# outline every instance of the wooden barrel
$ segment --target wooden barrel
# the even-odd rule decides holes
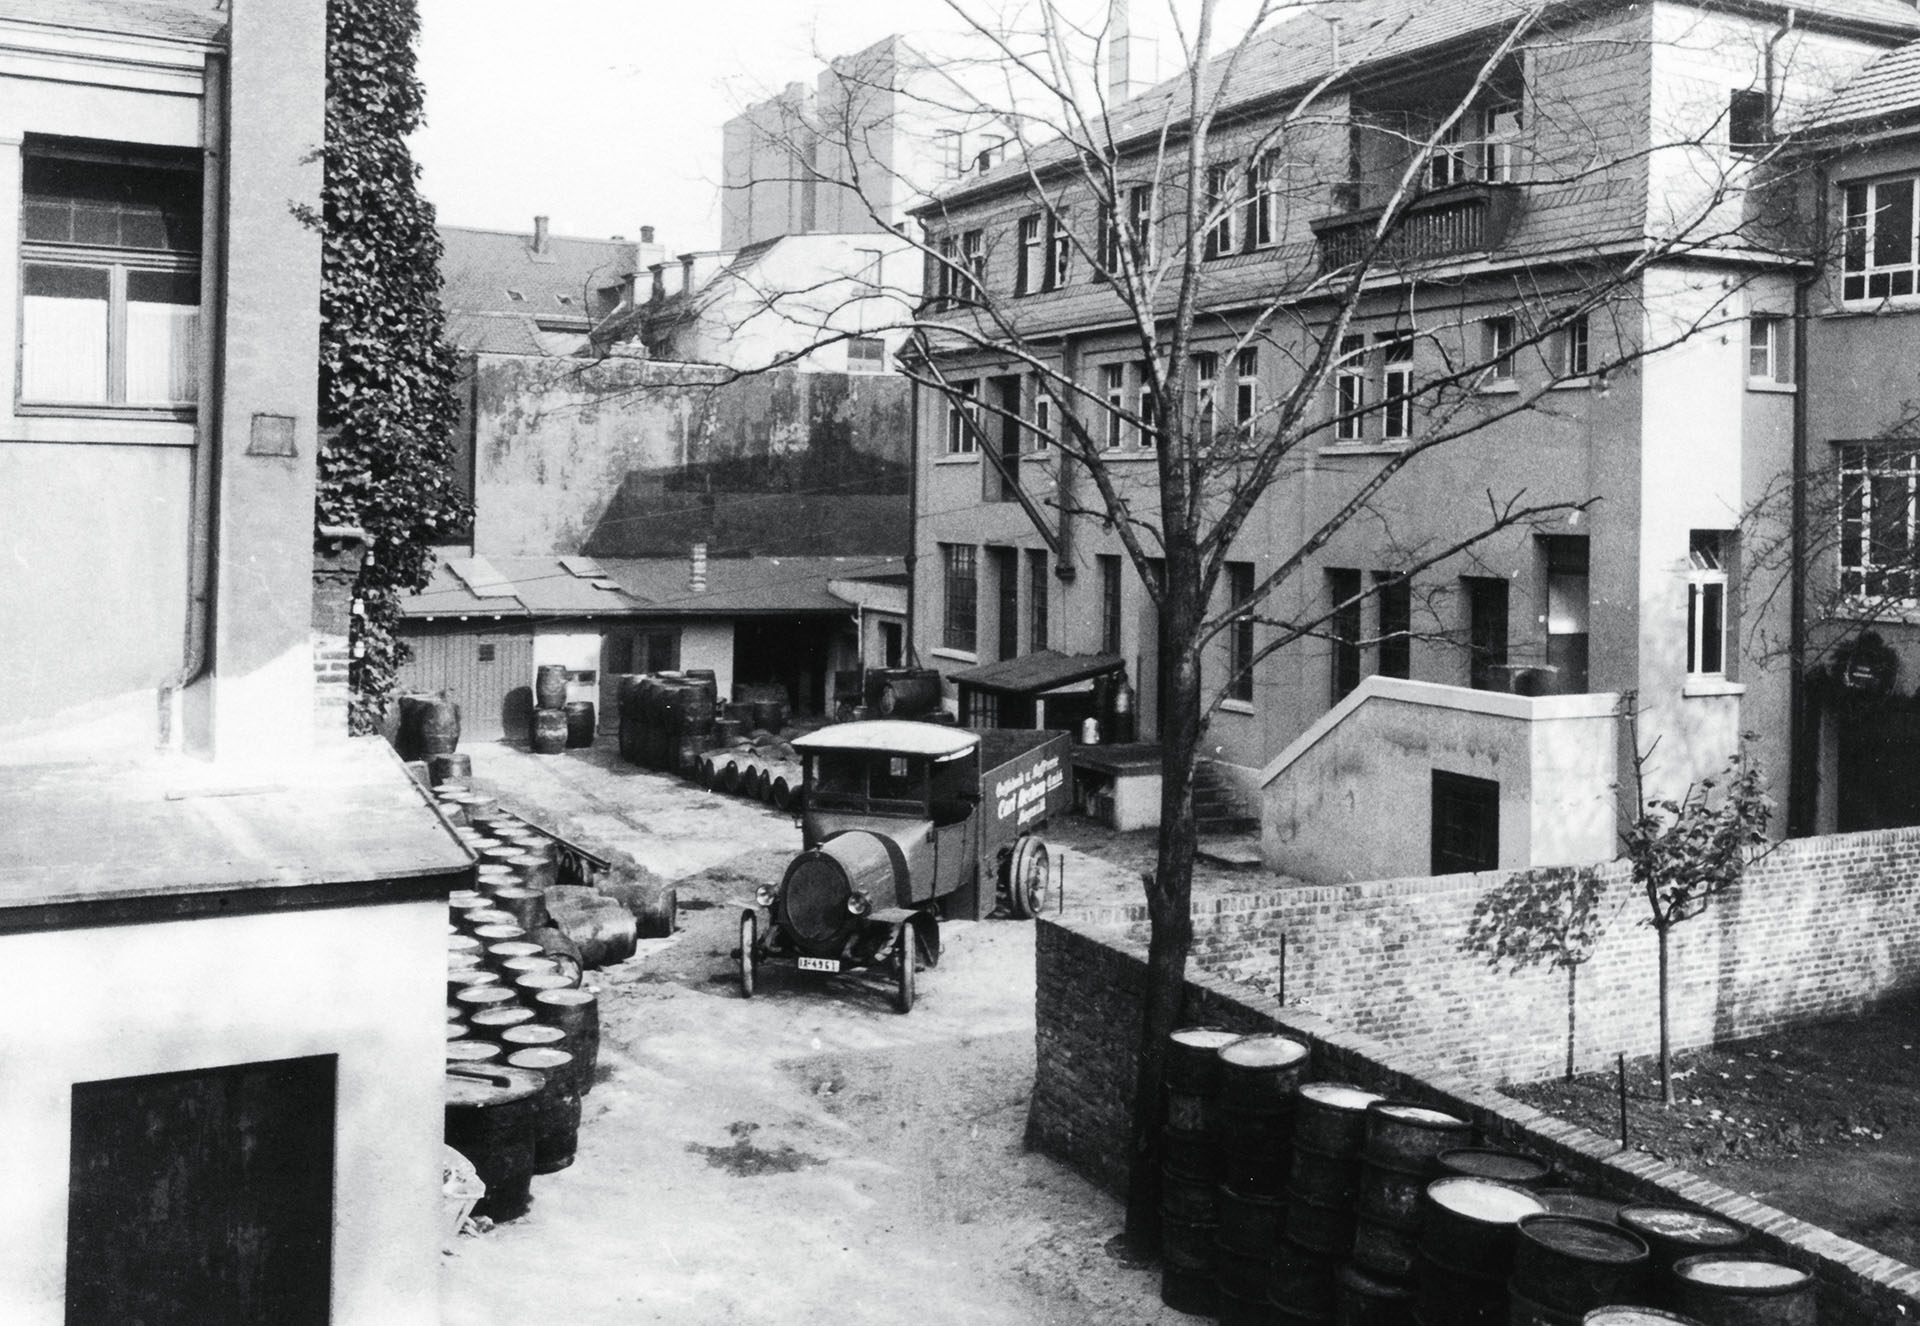
[[[870,703],[882,718],[905,718],[925,715],[940,707],[942,700],[941,676],[936,669],[888,669],[879,674]]]
[[[458,993],[469,988],[482,988],[500,984],[499,973],[474,967],[448,970],[446,981],[448,1000],[457,1000]],[[459,1005],[463,1010],[467,1006]]]
[[[1222,1187],[1217,1193],[1217,1240],[1221,1247],[1238,1254],[1268,1260],[1281,1237],[1285,1222],[1285,1202],[1281,1198],[1244,1194],[1227,1185]]]
[[[1299,1116],[1295,1115],[1295,1138],[1290,1149],[1289,1188],[1313,1199],[1331,1205],[1352,1206],[1357,1199],[1362,1163],[1357,1157],[1349,1155],[1329,1155],[1301,1141],[1298,1134]]]
[[[476,925],[472,935],[480,941],[483,948],[502,941],[524,939],[525,929],[515,924],[510,913],[489,910],[470,914],[470,920],[480,921],[484,918],[486,923]]]
[[[533,1010],[517,1003],[511,1004],[504,1003],[475,1012],[471,1019],[471,1026],[476,1036],[498,1042],[504,1030],[533,1020],[535,1015]]]
[[[618,674],[615,683],[617,730],[617,750],[622,759],[631,763],[637,762],[637,730],[635,696],[642,678],[640,674]]]
[[[445,947],[448,953],[477,952],[483,948],[482,942],[470,934],[449,934],[445,941]],[[464,919],[470,924],[472,924],[470,912]]]
[[[588,701],[569,701],[561,707],[566,723],[566,748],[590,748],[594,743],[597,719],[595,703]]]
[[[540,956],[539,945],[524,939],[503,940],[489,945],[486,950],[488,964],[501,973],[503,982],[510,983],[513,977],[509,972],[508,964],[512,961],[523,957]]]
[[[751,705],[752,721],[755,728],[778,734],[788,726],[789,706],[785,699],[756,699]]]
[[[1417,1258],[1416,1236],[1411,1228],[1373,1218],[1361,1213],[1356,1220],[1352,1258],[1355,1264],[1379,1276],[1398,1281],[1406,1281],[1411,1277]]]
[[[1296,1145],[1304,1145],[1328,1156],[1358,1156],[1364,1143],[1368,1107],[1384,1098],[1378,1094],[1348,1083],[1324,1081],[1302,1083],[1298,1089],[1295,1110],[1294,1133]]]
[[[1536,1196],[1517,1185],[1466,1176],[1448,1176],[1428,1184],[1421,1198],[1418,1244],[1421,1252],[1441,1265],[1478,1279],[1504,1283],[1511,1271],[1519,1221],[1523,1216],[1545,1214],[1545,1209]]]
[[[1747,1232],[1739,1226],[1710,1215],[1683,1208],[1652,1205],[1628,1205],[1618,1212],[1618,1222],[1641,1238],[1649,1248],[1653,1298],[1660,1305],[1677,1306],[1677,1286],[1672,1277],[1673,1268],[1682,1259],[1705,1254],[1730,1252],[1747,1242]]]
[[[558,1027],[567,1033],[569,1047],[575,1056],[581,1094],[588,1094],[596,1078],[600,1035],[597,994],[582,988],[542,990],[532,995],[531,1004],[536,1017],[541,1021]]]
[[[562,709],[542,707],[536,709],[533,714],[530,735],[531,750],[536,754],[553,755],[562,753],[566,747],[568,730],[566,715]]]
[[[705,749],[705,740],[703,736],[683,734],[673,742],[672,759],[672,771],[690,779],[697,777],[698,763]]]
[[[456,972],[474,969],[480,967],[480,955],[472,951],[451,952],[447,953],[447,969],[450,974]]]
[[[1218,1292],[1211,1270],[1183,1271],[1169,1264],[1163,1267],[1161,1281],[1161,1302],[1177,1311],[1198,1316],[1217,1317]]]
[[[1685,1258],[1673,1265],[1672,1274],[1677,1290],[1676,1310],[1707,1326],[1816,1326],[1816,1300],[1813,1276],[1798,1268],[1771,1260],[1735,1253],[1708,1253]]]
[[[446,1078],[445,1142],[470,1160],[487,1191],[474,1208],[474,1214],[500,1221],[518,1217],[528,1208],[534,1161],[534,1101],[545,1083],[540,1073],[504,1065],[449,1071]]]
[[[1289,1116],[1231,1110],[1221,1107],[1216,1114],[1217,1132],[1222,1158],[1224,1183],[1249,1196],[1280,1197],[1286,1192],[1291,1161]]]
[[[428,762],[430,778],[436,788],[447,786],[464,786],[471,777],[471,757],[463,753],[443,752],[429,754]]]
[[[1421,1250],[1416,1256],[1412,1273],[1414,1317],[1423,1326],[1429,1323],[1443,1323],[1447,1326],[1510,1326],[1510,1297],[1505,1281],[1472,1274],[1437,1260]]]
[[[1421,1197],[1427,1181],[1427,1176],[1379,1164],[1369,1160],[1362,1165],[1356,1209],[1360,1215],[1404,1229],[1413,1229],[1418,1219]]]
[[[1177,1171],[1163,1170],[1160,1208],[1164,1219],[1186,1223],[1213,1225],[1217,1224],[1220,1186],[1208,1177],[1197,1177]]]
[[[577,946],[565,933],[550,923],[528,932],[528,940],[540,946],[541,954],[552,962],[556,971],[567,978],[573,986],[579,984],[585,967]]]
[[[671,885],[650,879],[617,877],[600,884],[600,894],[625,906],[634,919],[636,937],[641,938],[659,938],[673,935],[677,919],[677,890]]]
[[[450,1019],[445,1024],[445,1038],[449,1041],[465,1038],[469,1033],[470,1029],[467,1023]]]
[[[464,986],[454,994],[454,1002],[467,1010],[469,1020],[483,1009],[513,1002],[517,997],[515,990],[498,983],[488,984],[472,983]]]
[[[1346,1257],[1354,1245],[1357,1223],[1355,1211],[1351,1202],[1327,1202],[1290,1189],[1287,1195],[1286,1238],[1294,1244],[1331,1260]]]
[[[412,716],[417,730],[411,748],[415,759],[453,754],[459,742],[461,731],[460,712],[456,703],[443,692],[417,697]]]
[[[702,788],[713,789],[717,775],[716,758],[712,753],[703,753],[696,764],[695,780]]]
[[[1163,1267],[1173,1271],[1212,1276],[1215,1268],[1214,1243],[1215,1224],[1210,1221],[1188,1221],[1171,1218],[1163,1211],[1161,1238],[1161,1255]]]
[[[680,685],[682,696],[680,729],[683,735],[705,738],[711,734],[716,719],[717,701],[717,682],[712,670],[691,670]]]
[[[484,863],[495,863],[506,864],[515,857],[522,854],[521,849],[518,845],[497,838],[495,841],[480,849],[479,855]]]
[[[1191,1026],[1174,1030],[1168,1037],[1163,1079],[1167,1088],[1215,1098],[1219,1093],[1221,1078],[1219,1050],[1241,1038],[1240,1034],[1213,1027]]]
[[[540,1175],[554,1173],[573,1165],[576,1156],[578,1133],[581,1117],[581,1098],[572,1084],[572,1055],[563,1050],[547,1047],[534,1047],[519,1050],[508,1057],[509,1066],[543,1073],[547,1079],[535,1101],[533,1174]]]
[[[447,1041],[444,1051],[446,1061],[449,1065],[463,1063],[483,1063],[501,1059],[503,1051],[499,1044],[477,1039],[464,1038]]]
[[[716,774],[713,787],[728,795],[736,794],[740,786],[742,759],[737,755],[730,755],[716,758]]]
[[[518,996],[530,1000],[549,990],[573,988],[574,982],[568,977],[557,972],[537,972],[521,975],[513,979],[511,986]]]
[[[534,691],[536,707],[540,709],[561,710],[567,702],[567,668],[562,664],[542,664],[537,667]]]
[[[1626,1301],[1644,1301],[1650,1260],[1647,1243],[1628,1229],[1579,1216],[1542,1214],[1523,1217],[1518,1223],[1510,1287],[1513,1294],[1550,1310],[1579,1316],[1601,1305]]]
[[[1250,1113],[1291,1114],[1297,1089],[1306,1075],[1310,1053],[1306,1044],[1275,1034],[1247,1035],[1222,1047],[1218,1052],[1220,1064],[1220,1102],[1225,1109]]]
[[[638,928],[633,914],[624,906],[610,898],[602,898],[592,905],[559,907],[550,896],[548,905],[556,924],[577,946],[583,965],[590,970],[623,962],[634,955]]]
[[[1214,1113],[1215,1106],[1211,1097],[1173,1089],[1166,1092],[1166,1122],[1168,1127],[1188,1133],[1211,1133],[1215,1130]]]
[[[1617,1223],[1619,1215],[1625,1204],[1615,1200],[1570,1189],[1538,1189],[1537,1194],[1549,1213],[1580,1216],[1608,1223]]]
[[[1414,1292],[1404,1284],[1371,1274],[1349,1262],[1340,1266],[1334,1276],[1337,1321],[1343,1326],[1412,1326]]]
[[[1210,1184],[1218,1182],[1222,1171],[1222,1157],[1216,1141],[1211,1135],[1167,1128],[1162,1130],[1162,1172],[1187,1176]]]
[[[546,912],[543,891],[537,888],[504,888],[493,894],[493,899],[500,909],[511,914],[516,924],[529,931],[546,923]]]
[[[1551,1168],[1546,1162],[1524,1154],[1483,1148],[1457,1148],[1439,1154],[1436,1160],[1438,1174],[1485,1179],[1537,1190],[1550,1178]]]
[[[788,810],[793,806],[794,796],[800,785],[800,771],[794,766],[782,765],[772,774],[767,799],[777,810]]]
[[[501,963],[502,977],[510,982],[529,974],[548,974],[557,973],[557,964],[551,959],[539,954],[531,954],[512,958]]]
[[[1270,1257],[1264,1252],[1243,1253],[1216,1242],[1214,1256],[1216,1284],[1220,1292],[1219,1318],[1223,1323],[1229,1320],[1229,1312],[1236,1319],[1244,1321],[1253,1320],[1256,1309],[1265,1311],[1271,1275]]]
[[[746,725],[742,720],[735,718],[720,718],[715,720],[709,735],[710,740],[714,746],[725,746],[741,739],[746,730]]]
[[[1317,1317],[1331,1317],[1336,1313],[1337,1293],[1334,1260],[1322,1252],[1302,1247],[1283,1237],[1273,1246],[1269,1295],[1273,1301]]]
[[[1471,1126],[1466,1121],[1440,1111],[1412,1103],[1381,1100],[1369,1105],[1366,1118],[1366,1136],[1363,1149],[1366,1159],[1375,1164],[1413,1173],[1426,1173],[1439,1153],[1465,1145],[1471,1138]]]

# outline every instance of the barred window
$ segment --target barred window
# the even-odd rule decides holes
[[[1839,540],[1840,589],[1850,598],[1905,604],[1916,600],[1914,564],[1916,498],[1920,493],[1920,449],[1856,444],[1840,447],[1841,506]]]
[[[944,620],[943,643],[946,647],[971,653],[977,651],[977,619],[978,597],[977,549],[972,545],[940,544],[944,569]]]

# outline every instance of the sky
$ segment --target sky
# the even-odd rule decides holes
[[[426,89],[426,126],[411,142],[426,193],[444,224],[530,231],[535,214],[550,216],[553,234],[637,239],[639,226],[650,223],[670,254],[718,246],[722,124],[791,81],[812,82],[826,57],[851,54],[893,33],[929,38],[935,48],[962,24],[944,0],[487,0],[418,0],[421,16],[420,73]],[[1166,24],[1166,6],[1191,0],[1134,0],[1134,28],[1145,33]],[[963,0],[974,13],[1028,0]],[[1105,0],[1065,0],[1072,6],[1105,14]]]
[[[412,142],[425,190],[444,224],[530,230],[534,214],[549,215],[554,234],[637,238],[640,225],[650,224],[671,253],[713,247],[718,243],[721,126],[744,107],[792,81],[813,81],[824,56],[852,53],[894,32],[941,31],[954,21],[942,0],[539,0],[421,0],[420,73],[426,88],[427,125]]]

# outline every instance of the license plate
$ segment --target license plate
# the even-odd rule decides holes
[[[799,970],[837,973],[841,970],[840,963],[838,959],[801,956],[797,960]]]

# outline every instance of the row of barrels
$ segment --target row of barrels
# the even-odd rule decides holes
[[[701,786],[715,791],[760,801],[782,811],[800,808],[803,794],[802,768],[797,759],[768,755],[749,747],[708,751],[698,759],[693,776]]]
[[[1162,1182],[1162,1300],[1178,1310],[1216,1317],[1225,1326],[1293,1326],[1297,1323],[1337,1323],[1341,1326],[1674,1326],[1813,1326],[1813,1279],[1801,1270],[1744,1252],[1745,1231],[1715,1217],[1675,1207],[1628,1206],[1552,1184],[1552,1167],[1533,1156],[1475,1145],[1468,1121],[1414,1102],[1390,1100],[1354,1084],[1311,1080],[1309,1047],[1288,1038],[1195,1027],[1176,1030],[1167,1046]]]
[[[682,772],[708,743],[716,721],[717,679],[711,669],[627,675],[618,678],[619,752],[626,761],[663,772]]]

